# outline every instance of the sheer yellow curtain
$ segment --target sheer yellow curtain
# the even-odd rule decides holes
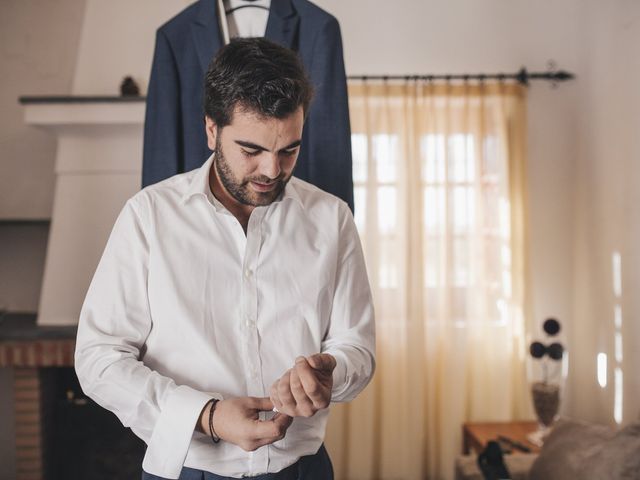
[[[453,479],[454,460],[462,445],[462,424],[466,421],[490,421],[531,418],[525,375],[524,335],[527,306],[526,279],[525,88],[507,83],[454,85],[412,81],[405,83],[352,83],[349,87],[354,165],[355,219],[361,235],[376,307],[378,344],[376,377],[366,391],[352,404],[334,406],[326,440],[333,459],[337,479]]]

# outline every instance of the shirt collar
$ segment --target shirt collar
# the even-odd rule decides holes
[[[218,199],[217,200],[211,191],[209,180],[209,174],[210,170],[213,165],[213,153],[207,160],[195,173],[191,178],[187,189],[182,197],[183,203],[187,203],[193,196],[200,195],[208,199],[218,211],[225,208]],[[272,203],[279,203],[288,200],[295,200],[303,209],[304,206],[296,186],[296,178],[293,176],[286,186],[282,195]]]

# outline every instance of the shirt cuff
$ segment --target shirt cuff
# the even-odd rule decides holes
[[[176,388],[170,395],[159,416],[148,444],[142,467],[145,472],[158,476],[170,479],[178,479],[182,469],[198,419],[206,403],[213,397],[221,399],[219,395],[199,391],[184,385]]]
[[[332,355],[336,361],[336,366],[333,372],[332,401],[340,401],[340,398],[348,387],[347,370],[347,361],[345,357],[341,352],[326,351],[322,353],[326,353]]]

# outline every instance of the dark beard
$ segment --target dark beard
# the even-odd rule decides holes
[[[271,179],[265,176],[252,177],[242,182],[238,181],[234,176],[224,156],[221,146],[220,135],[218,135],[216,141],[216,147],[213,160],[217,175],[225,189],[235,200],[244,205],[253,206],[265,206],[270,204],[280,196],[291,177],[285,178],[280,176],[276,181],[276,185],[273,190],[266,192],[257,192],[251,189],[248,182],[253,181],[266,184],[273,183]]]

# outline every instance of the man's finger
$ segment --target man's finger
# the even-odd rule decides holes
[[[290,386],[290,377],[291,371],[289,370],[279,379],[277,387],[277,393],[283,408],[279,408],[279,410],[295,409],[295,400],[291,391]]]
[[[336,360],[332,355],[328,354],[318,353],[320,354],[315,354],[307,358],[308,361],[312,368],[323,371],[325,373],[331,373],[335,369],[336,365]]]
[[[292,417],[278,413],[276,413],[272,419],[263,421],[257,420],[253,422],[253,426],[252,437],[256,440],[261,440],[263,439],[270,440],[270,443],[283,437],[287,429],[290,425],[292,421]]]
[[[282,408],[282,403],[280,400],[277,389],[278,382],[275,382],[272,386],[270,392],[270,398],[275,407],[279,412]]]
[[[270,398],[266,397],[248,397],[249,401],[248,402],[248,407],[251,408],[262,411],[268,411],[273,410],[274,405]]]
[[[250,451],[255,450],[263,446],[271,444],[281,439],[281,437],[279,436],[274,436],[272,437],[256,438],[251,441],[252,447]]]
[[[324,408],[326,402],[323,394],[322,387],[317,378],[317,373],[307,361],[296,363],[295,370],[301,382],[303,388],[306,394],[316,408]]]
[[[272,419],[270,420],[272,421],[278,425],[284,428],[285,430],[289,428],[293,421],[293,418],[285,414],[280,413],[276,413]]]
[[[253,432],[256,433],[267,434],[267,436],[256,438],[252,442],[255,449],[277,442],[279,440],[283,439],[286,434],[287,430],[293,421],[293,418],[287,415],[280,413],[276,413],[271,420],[267,420],[259,423],[264,426],[258,428]],[[269,426],[264,427],[265,424]]]
[[[312,416],[315,412],[314,404],[311,398],[306,393],[297,371],[300,364],[296,364],[296,368],[291,370],[290,379],[291,390],[296,402],[296,410],[300,415],[307,416]]]

